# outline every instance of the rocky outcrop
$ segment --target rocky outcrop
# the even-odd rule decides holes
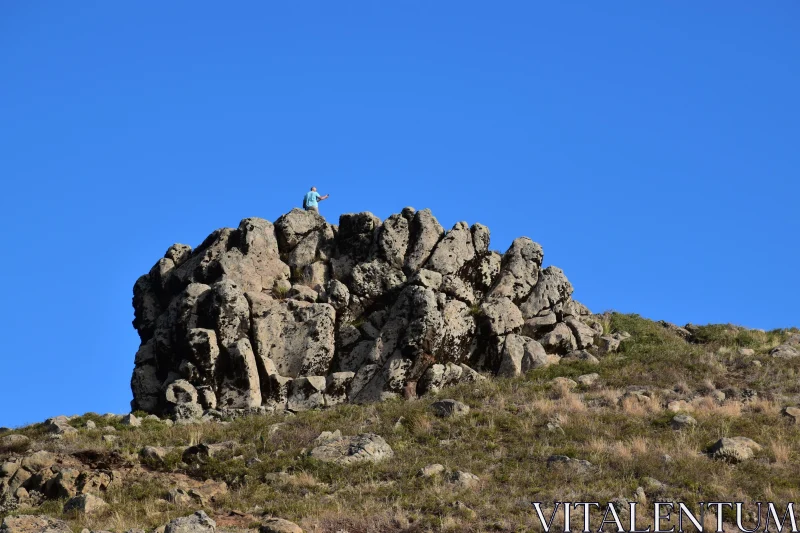
[[[489,249],[490,233],[484,225],[459,222],[446,232],[430,211],[407,208],[383,221],[370,213],[346,214],[333,226],[316,213],[295,209],[271,223],[257,218],[244,218],[237,228],[215,230],[196,250],[182,244],[172,245],[147,274],[137,280],[133,289],[134,322],[141,340],[131,381],[133,408],[178,419],[195,418],[210,410],[305,409],[326,407],[347,401],[365,402],[437,391],[444,386],[481,378],[479,372],[512,376],[559,361],[560,356],[604,342],[587,309],[571,299],[573,288],[562,271],[553,266],[542,269],[543,248],[525,236],[515,240],[504,255]],[[65,427],[54,420],[53,431],[63,431]]]

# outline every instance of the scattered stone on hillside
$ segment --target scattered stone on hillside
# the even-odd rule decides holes
[[[660,481],[654,478],[645,476],[641,480],[642,485],[645,491],[650,494],[659,493],[663,492],[666,488],[666,485]]]
[[[672,419],[670,423],[672,428],[676,430],[679,430],[695,426],[697,425],[697,421],[689,415],[685,414],[676,414]]]
[[[572,390],[578,387],[578,383],[574,380],[565,377],[559,376],[560,377],[553,378],[550,382],[553,387],[563,388],[568,390]]]
[[[448,481],[458,489],[473,489],[478,487],[480,483],[479,477],[471,473],[459,470],[451,473],[448,479]]]
[[[660,325],[672,333],[680,337],[684,340],[689,341],[691,340],[693,336],[689,329],[675,325],[666,321],[661,320],[661,321],[656,322]]]
[[[547,460],[547,468],[553,468],[559,466],[564,466],[575,469],[578,472],[585,473],[594,465],[588,461],[579,459],[575,459],[565,455],[551,455]]]
[[[375,434],[363,434],[355,436],[343,436],[334,433],[318,444],[309,454],[312,458],[325,462],[331,462],[342,465],[346,465],[358,462],[378,462],[393,457],[393,451],[383,438]]]
[[[755,350],[751,348],[746,348],[742,347],[738,349],[738,354],[741,356],[750,357],[755,355]]]
[[[753,440],[746,437],[733,437],[729,438],[723,438],[717,441],[709,450],[709,452],[713,458],[725,460],[734,463],[741,462],[750,459],[754,456],[754,452],[761,450],[761,446]]]
[[[86,423],[85,428],[88,430],[93,430],[97,428],[95,421],[89,420]]]
[[[44,429],[49,433],[59,435],[68,435],[75,434],[79,431],[69,424],[69,419],[64,415],[59,416],[47,419],[44,423]]]
[[[591,373],[589,374],[585,374],[577,377],[576,379],[577,383],[586,387],[590,387],[597,383],[599,379],[599,374],[595,373]]]
[[[795,333],[791,335],[790,336],[785,343],[786,344],[794,346],[800,346],[800,333]]]
[[[204,511],[197,511],[192,515],[185,517],[177,518],[171,521],[166,527],[164,533],[215,533],[216,529],[216,522],[209,517]]]
[[[800,424],[800,407],[794,406],[786,406],[782,411],[783,414],[789,418],[792,422],[796,424]]]
[[[561,362],[568,363],[568,362],[577,361],[596,365],[600,363],[600,362],[596,357],[586,350],[580,349],[582,350],[576,350],[568,353],[561,358]]]
[[[445,468],[443,465],[436,463],[427,465],[419,470],[417,474],[418,477],[423,477],[428,478],[443,474],[445,472]]]
[[[30,446],[30,439],[24,435],[16,434],[11,434],[0,437],[0,450],[9,450],[22,451]]]
[[[141,420],[131,413],[130,414],[124,415],[120,421],[120,424],[132,427],[141,427]]]
[[[667,405],[667,410],[677,413],[678,412],[690,412],[694,411],[694,406],[690,403],[684,400],[676,400],[670,401]]]
[[[102,512],[108,505],[104,500],[89,493],[76,496],[70,499],[64,504],[63,511],[64,513],[77,512],[89,515]]]
[[[6,516],[0,525],[0,533],[72,533],[71,529],[66,522],[43,515],[36,516],[31,515]]]
[[[724,402],[726,398],[726,394],[722,391],[718,390],[715,390],[709,393],[710,397],[719,403],[720,403]]]
[[[445,418],[450,417],[459,417],[468,414],[470,410],[469,406],[459,401],[452,399],[443,399],[445,400],[440,400],[431,404],[431,408],[436,416]]]
[[[620,346],[621,340],[612,336],[608,335],[604,335],[599,337],[597,341],[598,350],[600,354],[606,354],[618,351]]]
[[[619,400],[620,404],[626,402],[631,402],[642,405],[649,405],[652,401],[651,393],[646,390],[633,387],[629,387]]]
[[[296,523],[280,518],[267,518],[259,528],[259,533],[303,533],[303,530]]]
[[[104,435],[100,438],[104,443],[111,444],[116,443],[119,439],[119,437],[115,435]]]
[[[507,377],[516,377],[536,368],[548,366],[551,362],[545,350],[540,343],[529,337],[515,334],[508,334],[503,347],[500,366],[497,373],[498,376]]]
[[[202,443],[197,445],[188,447],[183,451],[182,460],[188,464],[199,462],[201,463],[210,458],[212,458],[226,452],[231,452],[236,449],[238,443],[234,441],[225,441],[220,443],[206,444]]]
[[[146,446],[140,450],[140,456],[144,459],[154,460],[159,461],[163,461],[169,453],[173,451],[176,448],[172,447]]]
[[[769,353],[772,357],[788,359],[786,358],[792,358],[800,356],[800,351],[794,347],[788,344],[784,344],[779,346],[772,349]]]
[[[52,453],[47,451],[41,450],[25,457],[21,463],[21,467],[32,473],[35,473],[46,468],[48,468],[54,464],[56,460],[56,456]]]

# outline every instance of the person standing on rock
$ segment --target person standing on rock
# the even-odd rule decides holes
[[[303,208],[307,211],[312,211],[319,214],[318,206],[318,202],[325,200],[330,196],[328,195],[321,196],[317,191],[316,187],[311,187],[310,191],[305,194],[303,202]]]

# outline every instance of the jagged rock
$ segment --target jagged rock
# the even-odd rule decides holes
[[[453,418],[463,416],[469,413],[470,409],[466,404],[453,399],[444,399],[431,404],[431,408],[436,416],[447,418]]]
[[[287,409],[294,411],[302,411],[317,408],[325,407],[325,398],[323,393],[326,388],[326,378],[323,376],[308,376],[294,379],[290,388],[291,390],[287,400]]]
[[[460,222],[455,224],[451,230],[447,232],[434,249],[426,263],[426,267],[430,270],[438,272],[444,275],[449,274],[455,274],[460,271],[463,266],[475,257],[475,249],[472,239],[472,233],[468,225],[464,222]]]
[[[547,353],[566,354],[573,351],[577,348],[577,344],[570,328],[565,323],[558,323],[552,331],[544,335],[539,341]]]
[[[141,427],[141,422],[133,413],[123,416],[120,422],[123,425],[134,427]]]
[[[519,330],[524,322],[521,312],[517,307],[509,298],[503,297],[498,298],[492,298],[484,302],[480,309],[480,317],[481,321],[489,335],[494,336],[499,336],[514,332]]]
[[[402,215],[395,214],[389,217],[380,227],[374,244],[370,256],[384,261],[394,268],[403,269],[406,254],[409,242],[409,221]]]
[[[358,462],[377,462],[393,457],[393,451],[382,437],[374,434],[363,434],[356,436],[335,436],[321,443],[310,451],[310,457],[325,462],[331,462],[342,465],[346,465]]]
[[[566,354],[561,358],[561,362],[567,363],[571,361],[580,361],[586,363],[595,365],[599,364],[599,360],[593,355],[589,352],[585,350],[576,350]]]
[[[730,462],[735,463],[741,462],[750,459],[754,456],[754,452],[761,450],[761,446],[753,440],[746,437],[732,437],[730,438],[723,438],[717,441],[709,450],[709,452],[713,458],[720,459]]]
[[[513,377],[518,376],[527,372],[532,369],[547,366],[551,363],[544,349],[541,344],[528,337],[514,334],[508,334],[506,338],[503,349],[501,361],[497,376]]]
[[[409,226],[409,247],[407,255],[405,259],[404,270],[407,273],[417,271],[429,258],[432,251],[441,238],[444,232],[442,227],[428,208],[416,212]]]
[[[281,252],[288,253],[297,246],[302,239],[314,231],[325,226],[325,219],[317,213],[296,208],[277,219],[274,225],[278,245]]]
[[[34,453],[24,458],[21,463],[21,467],[32,473],[35,473],[41,470],[48,468],[54,464],[56,460],[56,456],[50,452],[42,450]]]
[[[165,396],[166,402],[173,406],[189,403],[197,403],[198,399],[197,389],[190,383],[184,379],[180,379],[169,384],[166,389]]]
[[[412,284],[435,290],[439,290],[442,285],[443,276],[438,272],[432,270],[420,269],[409,282]]]
[[[531,318],[525,320],[521,330],[523,335],[533,338],[538,338],[552,330],[554,326],[559,322],[555,313],[549,313],[544,315]]]
[[[548,314],[554,311],[563,311],[562,306],[567,303],[573,291],[572,286],[561,269],[551,266],[543,270],[530,295],[520,306],[524,318],[527,319]]]
[[[497,298],[504,297],[516,302],[528,297],[538,281],[543,255],[542,247],[525,236],[514,240],[510,248],[503,257],[501,269],[493,286],[488,296]]]
[[[618,351],[620,344],[621,340],[611,336],[600,336],[597,341],[598,349],[601,354],[605,354]]]
[[[220,387],[220,394],[218,400],[219,405],[226,408],[240,408],[256,407],[262,404],[262,398],[257,363],[250,341],[246,338],[242,338],[227,347],[228,363],[233,371],[225,379]]]
[[[304,375],[326,375],[333,357],[335,349],[335,309],[327,304],[313,304],[308,306],[274,305],[258,316],[254,316],[254,335],[262,379],[266,377],[268,364],[267,359],[271,360],[278,374],[282,376],[294,378]]]
[[[72,533],[72,531],[66,522],[43,515],[36,516],[30,515],[6,516],[0,525],[0,533]]]
[[[288,297],[295,300],[311,303],[316,303],[320,295],[310,287],[303,285],[296,284],[291,286]]]
[[[102,512],[108,505],[104,500],[91,494],[83,494],[70,499],[64,504],[63,513],[77,512],[85,514],[96,514]]]
[[[372,262],[359,264],[352,270],[352,284],[351,289],[353,293],[368,299],[374,299],[403,285],[406,281],[406,277],[401,270],[393,268],[387,263],[378,260]]]
[[[267,518],[259,528],[259,533],[303,533],[302,528],[293,522],[279,518]]]
[[[216,522],[210,518],[204,511],[197,511],[192,516],[177,518],[171,521],[166,527],[164,533],[216,533]]]
[[[44,428],[48,433],[62,435],[76,434],[78,430],[74,428],[69,424],[69,419],[65,416],[58,416],[46,420],[44,423]]]
[[[565,322],[572,332],[576,342],[577,348],[582,350],[591,346],[594,344],[594,340],[597,335],[597,332],[589,326],[585,324],[575,317],[568,317]]]
[[[346,401],[349,395],[351,385],[355,376],[355,372],[335,372],[327,377],[324,391],[325,403],[326,406],[332,406]]]
[[[577,377],[576,379],[577,383],[586,387],[590,387],[596,384],[599,379],[599,374],[595,373],[591,373],[589,374],[585,374]]]

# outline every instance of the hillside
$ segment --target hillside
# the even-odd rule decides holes
[[[0,493],[3,497],[4,532],[80,529],[122,531],[134,528],[152,530],[202,508],[221,530],[297,531],[268,520],[274,516],[297,523],[306,531],[537,531],[538,520],[530,502],[575,501],[741,501],[793,502],[798,500],[800,418],[798,377],[800,336],[797,329],[763,332],[726,325],[681,328],[632,315],[610,314],[594,315],[606,333],[630,333],[615,354],[595,351],[596,360],[569,359],[510,378],[479,379],[408,400],[398,398],[364,405],[342,404],[323,410],[288,411],[177,423],[136,412],[135,417],[89,414],[16,429],[0,435]],[[370,461],[330,461],[340,452],[335,435],[319,435],[327,431],[347,436],[378,435],[360,449]],[[169,531],[211,531],[211,524],[201,517],[188,529],[186,523],[173,523]],[[454,399],[469,407],[468,411],[446,409],[438,413],[431,404],[440,399]],[[31,523],[11,516],[21,514],[51,516],[51,522]],[[726,441],[721,450],[713,446],[724,437],[746,437],[757,443]],[[72,499],[79,492],[103,499]],[[726,509],[725,524],[735,522],[735,515]]]

